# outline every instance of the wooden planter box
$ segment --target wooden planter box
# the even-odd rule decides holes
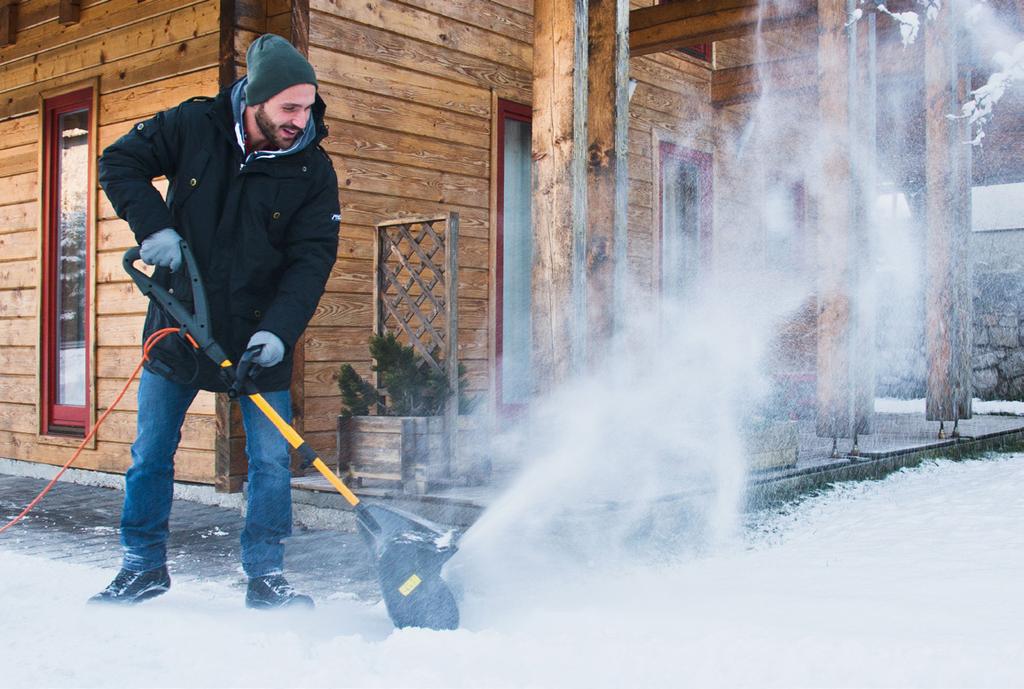
[[[340,474],[349,478],[358,486],[370,481],[401,488],[406,492],[422,494],[432,487],[450,485],[477,485],[489,477],[490,466],[486,456],[480,425],[474,417],[459,417],[459,438],[456,458],[447,461],[444,439],[444,418],[439,416],[423,417],[356,416],[345,418],[339,416],[337,430],[338,464]]]
[[[798,440],[797,425],[795,421],[764,421],[751,424],[744,430],[743,435],[749,467],[754,470],[774,469],[795,466],[798,455]]]

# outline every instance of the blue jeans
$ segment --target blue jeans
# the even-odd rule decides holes
[[[164,565],[173,492],[174,455],[181,438],[181,429],[187,409],[199,391],[170,381],[143,369],[138,394],[137,437],[131,448],[132,464],[126,475],[125,498],[121,522],[121,542],[124,549],[123,567],[131,571],[143,571]],[[249,578],[283,571],[284,538],[291,535],[290,446],[273,425],[247,397],[240,398],[248,461],[248,479],[247,514],[241,538],[242,565]],[[262,395],[287,422],[291,419],[290,393],[286,390]]]

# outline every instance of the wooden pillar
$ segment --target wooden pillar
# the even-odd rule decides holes
[[[586,319],[583,260],[586,240],[586,172],[587,52],[588,10],[586,0],[536,0],[534,10],[534,55],[532,151],[533,159],[532,221],[533,230],[532,308],[533,362],[535,390],[542,393],[580,369],[584,353],[584,326]]]
[[[612,334],[617,316],[623,312],[623,293],[627,220],[628,165],[626,156],[628,132],[628,87],[629,53],[628,32],[629,0],[589,0],[588,118],[587,245],[586,262],[588,325],[587,339],[589,359],[596,361],[603,354]]]
[[[291,11],[291,41],[297,50],[304,56],[308,58],[309,46],[309,33],[310,9],[309,0],[292,0]]]
[[[290,390],[293,417],[292,425],[301,434],[305,434],[305,331],[298,338],[294,346],[292,376]],[[299,53],[308,59],[309,45],[309,0],[291,0],[291,31],[290,40]],[[292,467],[295,472],[300,469],[303,461],[296,451],[292,451]]]
[[[854,317],[851,378],[853,389],[853,424],[856,435],[872,433],[876,387],[875,383],[876,333],[876,301],[873,230],[873,211],[877,194],[877,65],[876,14],[871,12],[859,22],[856,36],[857,52],[852,76],[858,91],[849,111],[855,114],[851,145],[854,202],[855,206],[853,225],[854,241]]]
[[[215,404],[215,427],[216,431],[214,447],[215,460],[214,464],[215,488],[217,492],[233,493],[241,491],[245,480],[245,469],[247,460],[244,454],[244,437],[240,418],[226,393],[217,393]],[[237,78],[235,44],[238,23],[235,0],[221,0],[219,20],[219,73],[218,78],[220,89],[231,85]]]
[[[237,27],[236,5],[235,0],[221,0],[220,5],[219,28],[219,74],[218,79],[220,88],[225,88],[231,85],[237,78],[235,43]]]
[[[824,146],[816,196],[818,277],[817,286],[817,397],[816,432],[823,437],[850,437],[852,429],[852,395],[851,380],[853,256],[851,247],[853,210],[850,146],[850,102],[853,95],[850,61],[856,50],[851,50],[851,35],[846,26],[848,19],[846,0],[818,0],[818,95]]]
[[[965,121],[949,118],[968,97],[969,75],[962,52],[965,45],[960,24],[963,9],[954,3],[943,3],[935,20],[930,22],[925,33],[926,160],[926,339],[928,368],[926,414],[929,420],[952,421],[971,417],[972,381],[971,356],[972,334],[972,312],[968,248],[971,218],[971,147],[964,143],[970,139]]]

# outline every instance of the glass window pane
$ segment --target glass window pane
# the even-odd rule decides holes
[[[805,250],[802,229],[802,189],[801,185],[780,182],[770,186],[764,194],[762,215],[765,231],[765,254],[766,264],[771,270],[793,274],[802,270]]]
[[[678,160],[669,159],[664,161],[663,191],[662,285],[663,295],[670,297],[682,297],[690,293],[698,274],[700,262],[700,168],[695,164]]]
[[[502,404],[522,404],[528,401],[532,384],[530,367],[532,345],[531,310],[532,238],[531,203],[531,126],[529,122],[508,119],[505,123],[504,155],[503,217],[502,347],[501,372]]]
[[[85,355],[86,241],[86,222],[88,195],[88,110],[80,110],[59,115],[57,128],[58,144],[58,157],[55,161],[57,185],[57,216],[55,249],[56,265],[56,322],[54,330],[56,337],[56,404],[84,407],[86,399]]]

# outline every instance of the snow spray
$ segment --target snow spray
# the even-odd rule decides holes
[[[768,304],[762,299],[766,286],[750,276],[746,282],[706,289],[688,304],[664,303],[656,310],[629,309],[635,315],[623,325],[607,359],[592,372],[571,381],[536,402],[522,424],[502,437],[495,464],[518,463],[519,471],[504,492],[462,539],[460,556],[450,564],[445,578],[464,589],[467,622],[492,623],[505,604],[512,615],[528,599],[534,607],[572,595],[586,596],[587,584],[624,576],[635,566],[667,565],[713,552],[737,535],[747,473],[743,423],[763,412],[768,386],[763,367],[773,325],[803,297],[802,292],[779,294]]]

